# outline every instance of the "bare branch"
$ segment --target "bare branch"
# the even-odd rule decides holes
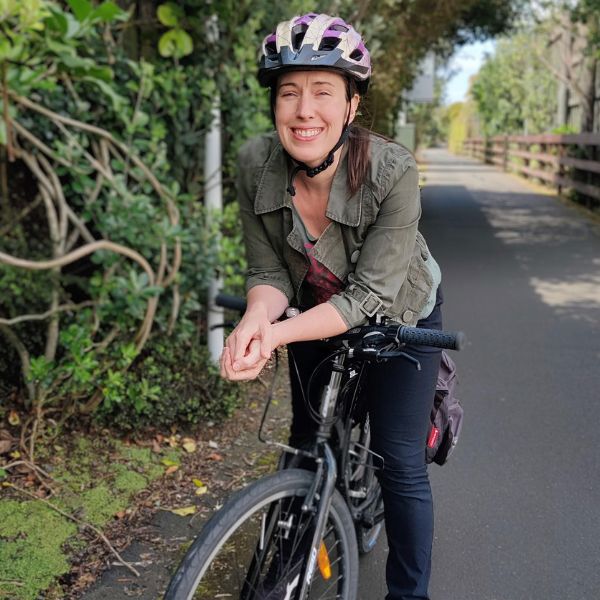
[[[69,212],[71,212],[64,196],[62,185],[55,171],[44,155],[40,155],[38,161],[45,170],[53,186],[55,199],[59,210],[59,234],[60,254],[64,253],[65,246],[68,228],[68,218]]]
[[[168,323],[167,328],[167,334],[170,335],[173,333],[174,329],[177,319],[181,302],[181,296],[179,290],[179,284],[174,284],[172,290],[172,301],[171,312]]]
[[[99,250],[109,250],[128,257],[138,263],[144,270],[148,276],[150,285],[154,285],[155,281],[155,276],[151,267],[147,261],[142,255],[128,247],[106,240],[101,240],[85,245],[65,255],[55,259],[43,261],[32,261],[25,259],[17,258],[0,251],[0,262],[14,266],[34,270],[47,270],[56,267],[62,267]]]
[[[14,128],[20,136],[28,141],[46,155],[49,156],[58,163],[68,168],[81,172],[81,169],[78,169],[76,165],[55,153],[54,151],[28,130],[22,126],[19,122],[13,119],[11,122]]]
[[[155,285],[155,275],[146,259],[137,252],[127,247],[105,240],[101,240],[83,246],[59,258],[46,261],[33,261],[17,258],[0,251],[0,262],[32,270],[46,270],[64,266],[96,251],[106,249],[126,256],[141,265],[148,277],[149,286]],[[146,311],[143,321],[135,337],[137,351],[143,347],[150,333],[158,303],[158,295],[148,299]]]
[[[77,228],[80,234],[86,242],[91,243],[97,241],[89,231],[84,223],[76,214],[66,201],[62,190],[62,186],[55,172],[44,156],[40,156],[39,160],[42,164],[51,178],[62,213],[61,230],[61,252],[64,252],[66,247],[67,219]]]
[[[58,312],[72,311],[87,307],[94,306],[96,302],[90,301],[86,301],[78,304],[72,304],[60,305],[53,310],[49,310],[44,313],[36,314],[27,314],[9,319],[0,318],[0,324],[2,325],[13,326],[19,323],[30,321],[45,320]]]
[[[46,116],[56,123],[72,126],[76,128],[96,135],[107,140],[127,155],[129,155],[134,164],[143,172],[150,183],[159,196],[165,200],[169,217],[172,224],[177,224],[179,220],[179,212],[173,201],[171,193],[165,188],[159,182],[154,175],[135,153],[106,130],[71,118],[65,117],[38,104],[27,98],[22,97],[10,91],[11,95],[16,102],[28,108]],[[103,167],[100,165],[99,171],[103,172]],[[95,158],[93,163],[98,164]]]

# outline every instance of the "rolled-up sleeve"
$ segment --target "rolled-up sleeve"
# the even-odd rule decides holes
[[[407,277],[409,266],[413,255],[421,209],[417,167],[413,158],[407,155],[402,157],[392,169],[389,183],[383,186],[384,196],[374,223],[368,229],[354,272],[349,274],[347,284],[342,292],[331,297],[329,301],[337,310],[349,328],[364,324],[370,316],[387,310],[393,303]]]
[[[269,285],[281,291],[291,301],[293,297],[293,288],[288,270],[269,241],[268,235],[261,217],[255,214],[254,207],[254,182],[257,171],[261,166],[256,166],[256,154],[258,149],[254,140],[243,146],[238,156],[237,183],[237,188],[246,257],[248,266],[246,284],[246,292],[258,285]]]

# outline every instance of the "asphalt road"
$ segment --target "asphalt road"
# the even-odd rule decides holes
[[[422,230],[443,271],[445,328],[465,330],[469,340],[466,350],[455,354],[461,380],[460,395],[465,411],[465,422],[459,446],[448,465],[430,467],[436,510],[436,520],[431,600],[600,600],[600,452],[598,420],[600,411],[600,223],[498,169],[437,150],[426,151]],[[382,600],[385,596],[384,575],[385,543],[362,562],[360,600]]]
[[[461,379],[460,394],[465,410],[465,422],[459,446],[447,466],[430,468],[436,508],[436,521],[431,600],[600,600],[600,222],[494,168],[435,149],[426,153],[422,230],[443,271],[445,328],[465,330],[469,341],[466,349],[454,355]],[[161,510],[149,528],[153,542],[133,544],[123,555],[143,572],[141,579],[132,578],[120,567],[113,567],[83,596],[88,600],[154,600],[167,581],[175,556],[167,550],[190,535],[186,520]],[[385,542],[361,562],[359,600],[385,599]],[[256,450],[255,428],[250,426],[248,446],[223,451],[247,453]]]

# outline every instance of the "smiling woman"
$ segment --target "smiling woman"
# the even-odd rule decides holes
[[[359,34],[342,19],[326,15],[307,14],[282,23],[264,40],[258,77],[261,84],[270,88],[272,118],[276,131],[249,141],[240,150],[238,169],[239,198],[248,266],[246,313],[227,341],[221,360],[221,376],[234,381],[257,378],[275,348],[288,344],[293,414],[290,442],[295,447],[314,437],[315,426],[304,399],[315,400],[306,390],[314,368],[332,349],[322,341],[380,316],[405,324],[441,329],[440,271],[417,227],[421,212],[416,162],[406,149],[353,124],[361,98],[367,91],[371,73],[370,55]],[[373,364],[366,369],[373,452],[385,457],[385,467],[380,473],[389,546],[388,600],[426,599],[430,569],[433,523],[432,502],[424,452],[441,353],[432,348],[407,350],[420,364],[420,372],[394,358],[383,369]],[[297,317],[277,322],[288,305],[303,309]]]
[[[295,71],[281,76],[276,87],[275,124],[282,144],[286,151],[298,161],[304,162],[310,167],[315,167],[324,162],[332,148],[336,145],[345,127],[354,120],[360,97],[356,92],[348,102],[345,79],[339,73],[323,71]],[[346,107],[343,112],[340,107]]]

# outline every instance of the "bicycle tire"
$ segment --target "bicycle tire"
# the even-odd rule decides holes
[[[271,558],[281,551],[284,542],[280,531],[272,536],[268,531],[271,522],[278,529],[286,526],[284,506],[298,507],[314,481],[315,473],[299,469],[290,469],[277,472],[260,479],[233,495],[220,510],[213,515],[188,550],[174,575],[164,596],[164,600],[213,599],[219,597],[265,600],[281,596],[263,589],[270,572],[265,566],[265,574],[260,574],[250,590],[246,588],[250,577],[255,577],[257,573],[249,574],[248,569],[257,562],[283,565],[283,571],[277,584],[284,591],[287,598],[295,598],[286,590],[298,588],[298,564],[295,558],[283,560]],[[329,548],[329,536],[333,533],[334,539],[329,551],[338,578],[331,583],[324,580],[319,568],[315,568],[308,600],[317,600],[319,591],[324,586],[336,585],[335,598],[342,600],[356,600],[358,580],[358,550],[352,518],[341,494],[335,490],[332,500],[324,538]],[[294,556],[302,556],[301,562],[306,561],[306,556],[297,552],[302,543],[304,527],[308,532],[315,515],[302,513],[298,520],[299,540]],[[246,524],[252,527],[261,513],[259,537],[246,540],[244,530]],[[232,571],[236,564],[242,565],[235,582]],[[238,545],[234,539],[235,533],[240,533],[242,543]],[[331,598],[331,591],[327,590],[323,597]],[[219,591],[213,586],[224,586],[225,591]],[[269,520],[266,526],[264,514]],[[256,558],[260,548],[261,557]],[[244,580],[238,579],[241,572]],[[239,589],[239,594],[230,592]]]

